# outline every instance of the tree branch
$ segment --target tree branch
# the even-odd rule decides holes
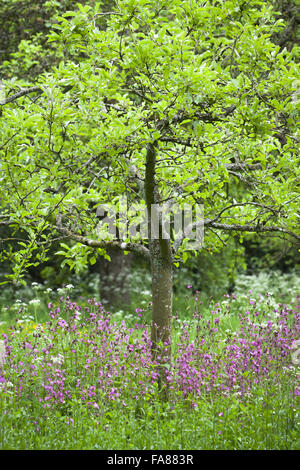
[[[221,230],[227,231],[250,232],[254,233],[271,232],[276,232],[285,234],[289,235],[299,241],[300,241],[300,236],[293,232],[282,228],[277,226],[266,226],[262,224],[253,225],[247,224],[242,225],[238,224],[226,224],[214,222],[210,219],[204,219],[204,226],[211,227]]]
[[[149,250],[144,246],[140,244],[134,243],[128,243],[117,240],[106,241],[102,240],[95,240],[81,235],[73,232],[62,224],[62,219],[61,214],[58,214],[56,218],[56,224],[55,228],[61,233],[69,238],[82,244],[91,247],[95,248],[112,249],[116,248],[122,251],[130,251],[138,254],[148,259],[150,258]]]
[[[199,223],[210,230],[212,230],[215,235],[218,236],[213,229],[225,231],[249,232],[252,233],[277,233],[277,237],[281,235],[279,234],[288,235],[300,242],[300,235],[297,234],[289,230],[276,226],[267,226],[263,224],[259,224],[254,225],[248,224],[231,224],[219,223],[215,222],[217,218],[213,219],[205,219]],[[183,236],[174,241],[173,250],[175,252],[178,250],[182,243],[185,237]],[[193,226],[193,231],[200,224],[196,222]],[[242,203],[237,205],[243,205]]]
[[[254,206],[259,207],[273,213],[275,216],[279,213],[280,209],[277,210],[273,208],[257,202],[251,201],[247,202],[241,203],[234,203],[222,209],[217,216],[213,219],[211,219],[211,223],[215,223],[221,216],[224,212],[232,208],[245,206],[250,205]]]
[[[0,220],[0,226],[3,225],[11,225],[16,223],[16,222],[10,219],[6,219],[8,220]],[[0,216],[0,219],[3,218],[7,217],[5,216]]]
[[[247,170],[260,170],[262,169],[262,165],[259,163],[254,164],[240,163],[232,163],[230,164],[226,164],[225,166],[227,170],[231,170],[235,171],[242,170],[242,171]]]
[[[42,91],[40,87],[39,86],[35,86],[30,88],[21,90],[21,91],[1,101],[0,102],[0,106],[2,106],[14,101],[19,98],[23,96],[27,95],[33,92],[40,91]]]

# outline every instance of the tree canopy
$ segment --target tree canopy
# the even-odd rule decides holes
[[[1,255],[15,260],[14,272],[9,278],[20,280],[28,266],[46,259],[50,242],[59,236],[74,240],[74,246],[62,245],[62,252],[71,267],[95,261],[95,254],[105,255],[105,249],[113,246],[125,251],[135,251],[150,258],[158,302],[156,321],[163,317],[165,327],[171,306],[171,265],[186,260],[191,254],[186,240],[144,239],[107,239],[99,234],[96,208],[107,203],[117,206],[121,195],[126,195],[128,201],[144,204],[150,215],[152,205],[167,202],[179,205],[204,206],[205,243],[212,251],[222,246],[229,235],[247,232],[268,233],[299,240],[299,127],[299,67],[296,60],[297,48],[286,50],[272,42],[271,37],[285,28],[283,21],[275,17],[272,2],[259,0],[193,1],[122,0],[114,3],[110,11],[102,11],[100,2],[94,6],[79,5],[76,12],[67,12],[59,18],[48,39],[62,59],[51,71],[40,74],[30,86],[17,89],[18,83],[15,79],[5,79],[1,107],[0,151],[1,157],[1,224],[22,229],[26,235],[15,252],[4,250]],[[128,213],[128,224],[136,223],[135,217]]]

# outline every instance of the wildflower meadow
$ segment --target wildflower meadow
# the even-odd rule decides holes
[[[14,322],[1,324],[3,349],[0,377],[0,449],[178,449],[300,449],[299,434],[299,366],[300,298],[295,296],[291,305],[276,303],[269,293],[255,297],[252,293],[240,300],[235,294],[227,294],[220,303],[213,302],[204,310],[197,293],[192,298],[193,311],[191,317],[183,318],[175,315],[173,319],[172,350],[171,362],[165,365],[152,359],[149,326],[150,303],[122,319],[120,315],[106,311],[102,304],[94,298],[79,302],[72,300],[72,286],[51,293],[42,322],[38,322],[40,301],[18,302]],[[170,345],[160,344],[161,351]]]

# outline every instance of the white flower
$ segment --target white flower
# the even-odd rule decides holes
[[[37,282],[33,282],[31,285],[33,290],[38,290],[41,288],[41,284],[40,286]]]
[[[16,310],[21,308],[19,307],[25,307],[26,305],[26,303],[22,302],[17,302],[19,303],[15,303],[13,306],[13,308]]]
[[[55,357],[51,356],[51,361],[52,359],[53,364],[58,364],[60,365],[64,363],[64,358],[61,354],[57,354],[59,355]]]
[[[143,293],[141,294],[146,295],[151,295],[151,292],[149,290],[145,290],[141,292]]]
[[[66,285],[66,289],[72,289],[75,287],[71,284],[67,284],[69,285]]]
[[[46,291],[46,293],[51,293],[52,291],[52,289],[51,288],[47,288]]]
[[[33,305],[37,305],[40,304],[41,300],[40,302],[40,299],[33,299],[29,301],[29,304]]]

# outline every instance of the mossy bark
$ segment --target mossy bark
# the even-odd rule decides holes
[[[151,334],[152,350],[155,357],[160,357],[165,360],[170,359],[171,328],[172,326],[172,306],[173,284],[173,271],[171,249],[169,240],[153,240],[150,247],[151,255],[152,283],[152,323]]]
[[[171,359],[172,297],[173,293],[173,273],[172,252],[170,240],[163,237],[161,220],[159,223],[159,233],[153,234],[152,219],[159,220],[157,211],[159,211],[160,197],[155,179],[156,163],[156,149],[154,144],[148,144],[146,158],[145,185],[145,198],[147,206],[148,216],[148,227],[149,245],[152,275],[152,325],[151,329],[152,357],[158,363],[159,385],[164,398],[166,399],[168,394],[167,385],[165,378],[166,365],[170,363]]]

